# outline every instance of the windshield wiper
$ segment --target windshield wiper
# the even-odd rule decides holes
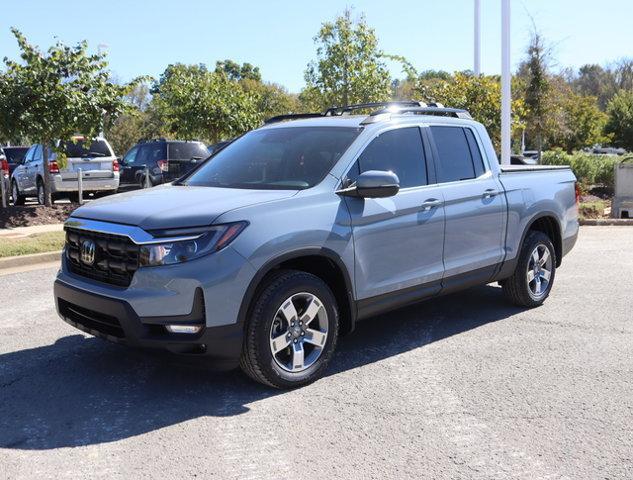
[[[98,157],[105,157],[106,155],[100,152],[96,152],[90,151],[83,154],[82,153],[82,158],[89,157],[87,156]]]

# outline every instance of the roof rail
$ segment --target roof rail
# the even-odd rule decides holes
[[[385,109],[397,107],[423,107],[427,104],[417,101],[386,101],[384,102],[374,102],[348,105],[339,107],[332,107],[326,110],[323,115],[327,116],[342,115],[346,113],[350,113],[356,110],[379,108],[381,107]]]
[[[425,103],[417,101],[386,101],[384,102],[374,102],[334,107],[329,108],[323,112],[309,113],[285,114],[272,117],[264,121],[264,124],[269,124],[276,123],[288,120],[292,120],[323,117],[326,116],[341,116],[357,110],[381,108],[385,109],[404,108],[415,108],[426,107]]]
[[[445,107],[441,104],[431,104],[431,106],[409,107],[399,108],[396,110],[385,108],[372,112],[361,124],[367,124],[382,120],[383,119],[377,117],[389,114],[404,114],[408,113],[415,114],[429,115],[448,116],[463,119],[472,119],[472,117],[468,111],[464,109],[450,108]]]

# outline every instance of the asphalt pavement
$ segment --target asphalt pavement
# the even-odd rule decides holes
[[[216,374],[88,337],[57,319],[52,296],[53,268],[0,276],[0,479],[84,478],[351,479],[506,479],[633,479],[633,229],[628,227],[582,227],[580,240],[557,274],[552,294],[544,306],[529,311],[508,305],[496,285],[475,288],[393,312],[361,323],[353,334],[342,339],[326,378],[304,388],[288,392],[271,390],[252,382],[239,372]]]

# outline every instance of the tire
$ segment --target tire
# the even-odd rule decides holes
[[[44,185],[40,177],[37,180],[37,201],[39,205],[44,205],[45,203],[45,192]]]
[[[245,335],[240,364],[244,372],[257,382],[280,389],[295,388],[311,383],[322,376],[336,347],[339,327],[338,308],[335,298],[328,286],[319,278],[309,273],[293,270],[283,270],[265,280],[251,304],[249,319],[245,328]],[[278,351],[272,354],[275,347]]]
[[[25,204],[25,197],[19,193],[19,189],[16,181],[14,180],[12,183],[12,193],[13,205],[16,206],[21,206]]]
[[[142,189],[146,188],[145,184],[145,177],[142,173],[139,177],[139,185],[140,189]],[[154,182],[152,180],[151,174],[149,177],[149,185],[147,188],[150,188],[154,186]]]
[[[519,259],[514,273],[511,277],[504,281],[502,286],[505,295],[514,305],[533,308],[541,305],[550,294],[555,278],[557,260],[555,250],[549,236],[539,231],[530,231],[526,237],[522,246]],[[539,266],[535,268],[536,259],[538,256]]]

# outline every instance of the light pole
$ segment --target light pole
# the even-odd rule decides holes
[[[475,76],[479,76],[481,72],[481,29],[480,2],[480,0],[474,0],[474,66],[473,71]]]
[[[510,7],[510,0],[501,0],[501,34],[502,38],[501,53],[501,91],[502,95],[501,104],[501,164],[508,165],[511,163],[510,157],[511,153],[511,76],[510,53],[510,20],[511,16]]]

